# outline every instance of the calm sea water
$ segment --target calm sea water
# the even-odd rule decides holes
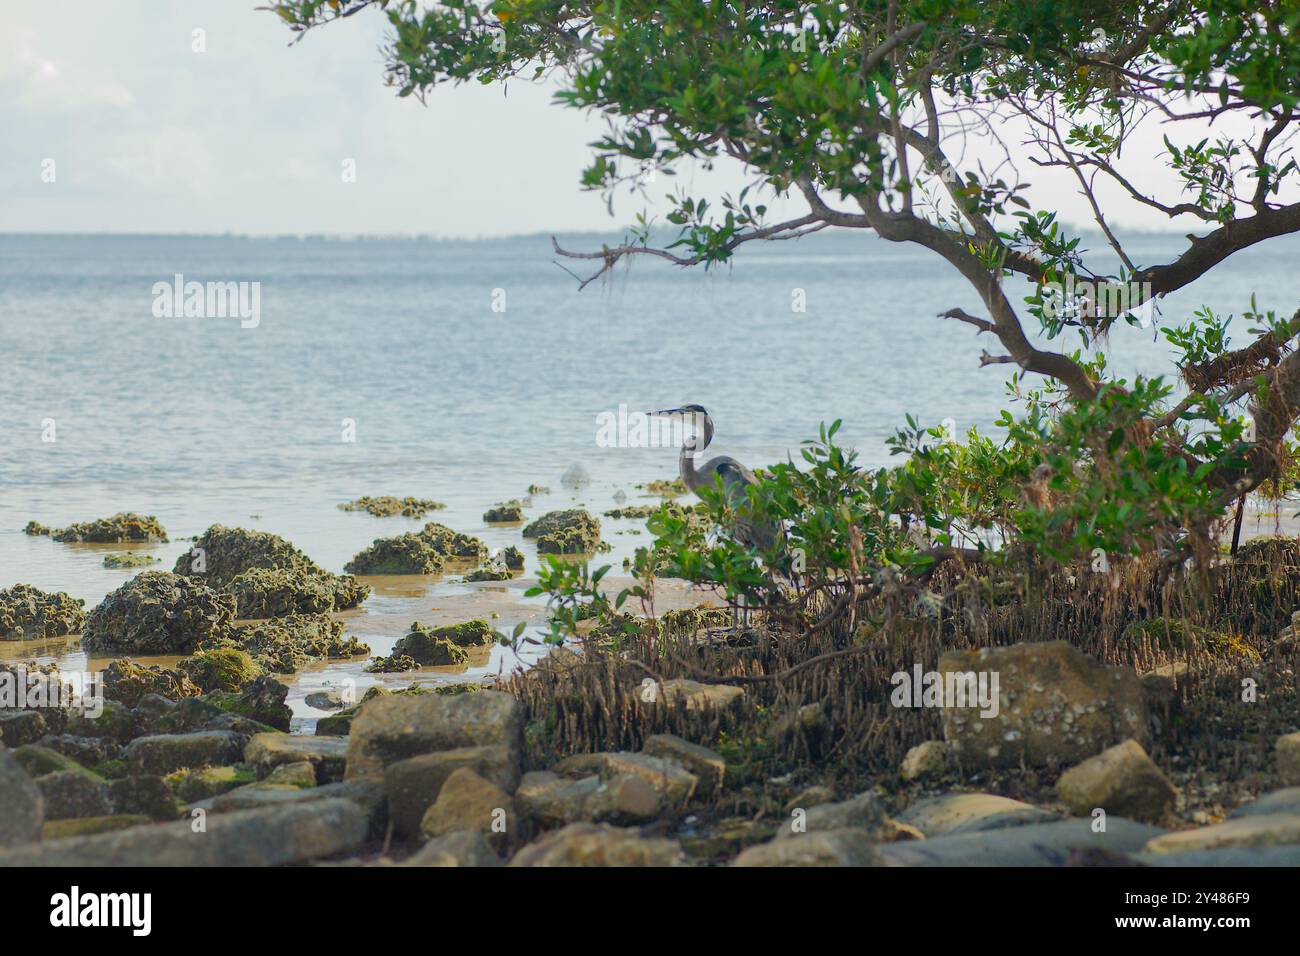
[[[219,522],[281,533],[333,571],[375,538],[418,527],[422,523],[340,512],[337,503],[364,494],[418,495],[448,503],[433,518],[499,546],[521,543],[517,528],[487,528],[480,516],[495,501],[522,496],[532,482],[554,489],[529,514],[580,503],[598,513],[613,507],[617,491],[637,504],[637,483],[676,474],[675,450],[597,446],[598,414],[700,402],[718,427],[712,451],[758,466],[785,458],[824,421],[844,419],[842,438],[873,465],[888,461],[885,440],[910,412],[927,424],[989,425],[1005,405],[1006,367],[978,368],[982,340],[968,327],[935,318],[956,305],[978,314],[980,304],[960,277],[928,251],[852,234],[744,248],[732,267],[706,275],[647,259],[579,292],[543,236],[485,241],[0,236],[0,448],[0,587],[19,582],[71,592],[91,606],[132,574],[101,567],[102,549],[70,547],[21,534],[28,519],[54,526],[127,510],[156,514],[176,540]],[[1300,301],[1300,240],[1288,239],[1243,253],[1195,287],[1165,300],[1163,321],[1181,321],[1200,305],[1239,314],[1257,292],[1260,306],[1290,313]],[[355,629],[384,653],[411,619],[458,613],[483,596],[446,578],[386,586],[355,619]],[[260,282],[260,323],[243,329],[238,318],[157,318],[152,286],[179,273],[187,280]],[[1169,348],[1152,331],[1124,328],[1109,343],[1113,365],[1124,373],[1170,373]],[[1139,238],[1129,251],[1142,264],[1165,261],[1182,247],[1177,236]],[[643,541],[637,522],[605,521],[615,565]],[[517,584],[495,590],[506,626],[511,609],[538,610]],[[593,479],[577,493],[561,488],[560,474],[577,462]],[[565,246],[592,250],[612,236],[567,236]],[[168,569],[186,543],[154,548]],[[76,661],[64,648],[40,648],[46,657]],[[344,419],[355,422],[355,441],[344,441]]]

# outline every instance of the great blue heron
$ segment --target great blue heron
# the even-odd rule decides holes
[[[688,404],[678,408],[649,412],[649,417],[677,419],[684,423],[683,440],[679,458],[679,471],[682,482],[689,491],[699,496],[701,489],[715,487],[720,478],[724,496],[735,517],[730,533],[741,544],[767,554],[776,541],[781,529],[777,523],[754,518],[749,507],[747,489],[758,484],[758,478],[751,469],[729,456],[714,457],[697,468],[694,457],[711,443],[714,433],[713,422],[706,409],[699,404]]]

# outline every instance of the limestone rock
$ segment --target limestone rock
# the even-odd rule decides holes
[[[134,773],[164,775],[183,768],[194,768],[211,765],[225,765],[238,763],[242,756],[242,748],[239,736],[231,731],[213,731],[187,734],[170,734],[139,737],[124,749],[123,758]]]
[[[663,838],[642,838],[635,829],[625,829],[603,824],[574,823],[523,848],[510,862],[509,866],[614,867],[642,866],[659,867],[686,865],[678,842]]]
[[[900,767],[900,773],[903,779],[909,781],[940,777],[949,770],[949,753],[947,744],[941,741],[926,741],[909,749]]]
[[[998,673],[999,703],[997,716],[982,717],[978,707],[946,707],[943,712],[945,737],[963,768],[1034,766],[1081,762],[1112,745],[1131,738],[1144,745],[1148,738],[1148,712],[1141,682],[1132,669],[1103,666],[1068,643],[1055,641],[946,653],[937,666],[941,674]]]
[[[1058,794],[1075,815],[1086,817],[1096,808],[1103,808],[1108,815],[1117,815],[1144,822],[1159,823],[1168,818],[1174,807],[1178,794],[1173,785],[1136,741],[1130,740],[1110,748],[1066,771],[1059,779],[1056,788]]]
[[[916,827],[929,839],[943,836],[986,831],[1031,824],[1051,822],[1059,819],[1059,814],[1032,806],[1023,802],[988,793],[950,793],[917,801],[897,816],[899,820]]]
[[[496,849],[501,851],[511,844],[522,842],[519,819],[512,799],[504,790],[466,766],[453,771],[443,784],[436,800],[427,810],[420,824],[421,834],[428,839],[441,837],[457,831],[478,832]]]
[[[730,864],[736,867],[862,867],[883,865],[883,860],[869,833],[858,828],[837,828],[811,832],[787,839],[778,839],[746,849]]]
[[[4,747],[0,744],[0,850],[40,839],[43,821],[43,800],[40,790],[24,769]]]
[[[647,737],[642,749],[644,753],[676,764],[695,776],[698,780],[697,791],[701,797],[708,798],[721,790],[724,784],[726,765],[725,759],[711,749],[689,742],[673,734],[658,734]]]
[[[410,867],[498,867],[504,865],[480,832],[457,831],[432,839],[417,852],[400,865]]]
[[[395,695],[376,698],[366,703],[353,721],[348,742],[346,778],[352,779],[370,775],[382,775],[387,765],[413,756],[464,747],[483,746],[504,746],[511,753],[511,763],[517,767],[522,747],[522,722],[518,702],[506,692],[486,691],[449,696],[433,694],[411,696]]]
[[[506,746],[463,747],[410,758],[390,764],[384,772],[384,783],[388,798],[389,815],[396,835],[403,838],[414,838],[420,831],[420,825],[425,813],[436,800],[445,781],[459,768],[469,768],[507,792],[513,791],[518,784],[518,771]]]
[[[315,779],[321,783],[339,782],[343,779],[349,742],[343,739],[325,736],[298,736],[274,733],[260,733],[251,738],[244,750],[244,762],[251,766],[259,778],[263,778],[282,765],[308,761],[315,770]]]

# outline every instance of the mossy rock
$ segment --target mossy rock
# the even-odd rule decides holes
[[[600,521],[583,509],[570,509],[547,513],[525,527],[522,533],[525,538],[536,538],[539,553],[589,553],[600,549]]]
[[[439,573],[445,564],[444,556],[427,540],[414,533],[408,533],[392,538],[376,539],[372,544],[349,561],[344,568],[347,573],[359,575],[427,575]]]
[[[153,822],[150,817],[138,814],[119,814],[112,815],[48,821],[42,825],[42,840],[47,841],[113,832]]]
[[[262,669],[274,673],[292,674],[313,661],[369,656],[370,648],[353,637],[345,635],[345,623],[327,614],[292,615],[266,622],[237,626],[233,637],[224,645],[238,647],[248,652]]]
[[[644,489],[647,493],[664,497],[684,495],[687,490],[683,482],[679,479],[652,480],[644,485],[636,486]]]
[[[1132,623],[1125,628],[1120,637],[1121,642],[1132,646],[1147,643],[1167,653],[1193,651],[1202,649],[1213,655],[1221,657],[1242,657],[1256,661],[1260,655],[1241,635],[1217,631],[1197,625],[1180,618],[1154,618]]]
[[[419,519],[424,517],[429,511],[441,510],[445,508],[445,504],[434,500],[409,497],[399,498],[392,496],[363,497],[338,505],[341,510],[352,512],[363,511],[377,517],[386,517],[399,516]]]
[[[413,623],[408,633],[394,645],[392,656],[400,660],[404,656],[413,659],[419,666],[449,666],[467,663],[469,658],[463,647],[470,646],[481,646],[487,642],[484,631],[490,634],[490,629],[483,621],[474,621],[466,624],[432,630],[417,622]]]
[[[102,563],[104,567],[112,569],[132,569],[146,567],[159,563],[160,559],[151,555],[137,552],[122,552],[118,553],[111,553],[104,556]]]
[[[211,798],[241,786],[257,782],[257,776],[251,767],[241,764],[227,766],[202,768],[194,770],[183,770],[174,772],[165,778],[168,785],[180,800],[185,803],[191,803]]]
[[[36,744],[27,744],[10,750],[10,754],[31,777],[35,778],[50,773],[77,770],[91,773],[74,760],[49,748]]]
[[[18,584],[0,591],[0,640],[30,640],[74,634],[84,630],[86,619],[83,600],[74,598],[63,592],[46,592],[26,584]]]
[[[48,531],[54,541],[69,543],[117,543],[140,542],[165,542],[169,540],[165,530],[157,518],[130,513],[119,513],[110,517],[72,524],[64,528]]]
[[[643,519],[648,518],[659,511],[659,506],[640,505],[623,507],[609,510],[602,514],[606,517],[617,519]]]
[[[1236,564],[1258,564],[1293,566],[1300,566],[1300,538],[1280,535],[1256,537],[1240,545],[1235,560]]]
[[[247,651],[234,647],[222,646],[197,651],[193,656],[178,662],[177,669],[186,675],[205,692],[217,690],[238,691],[263,672]]]
[[[219,641],[233,632],[235,601],[228,595],[218,593],[198,579],[161,571],[145,571],[109,594],[87,617],[82,640],[83,649],[92,654],[137,654],[188,653],[203,645]]]
[[[51,528],[34,520],[30,520],[24,528],[24,534],[31,536],[49,536],[52,532]]]
[[[488,523],[506,523],[522,521],[524,516],[521,502],[517,500],[512,500],[508,502],[499,503],[484,513],[483,520]]]
[[[263,675],[251,681],[238,692],[226,691],[215,691],[203,696],[202,702],[215,707],[225,713],[248,719],[267,728],[287,733],[291,726],[292,712],[285,702],[289,688],[268,675]],[[262,732],[260,727],[250,726],[240,729],[241,733]]]
[[[430,522],[421,531],[383,539],[376,539],[371,546],[354,557],[345,567],[345,571],[354,574],[434,574],[441,570],[446,560],[469,560],[482,561],[489,551],[480,539],[454,531],[435,522]]]
[[[507,547],[501,551],[498,557],[500,561],[507,569],[514,570],[522,570],[525,566],[525,557],[523,553],[519,548],[512,545]]]
[[[310,614],[355,607],[369,596],[370,588],[350,575],[339,576],[326,572],[299,567],[290,569],[256,568],[244,572],[234,578],[223,590],[235,598],[238,618],[272,618],[295,614]]]
[[[366,666],[365,671],[372,673],[399,673],[417,670],[422,666],[408,655],[395,654],[387,657],[376,657]]]
[[[106,698],[120,703],[129,708],[135,708],[146,694],[156,694],[169,700],[176,701],[202,695],[202,689],[182,670],[165,668],[159,665],[143,665],[127,659],[120,659],[110,663],[103,672],[103,693]]]

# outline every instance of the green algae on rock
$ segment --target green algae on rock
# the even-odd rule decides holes
[[[62,529],[47,529],[35,522],[29,523],[27,534],[48,533],[53,540],[66,543],[117,543],[140,542],[165,542],[169,540],[166,531],[156,517],[139,515],[134,513],[119,513],[110,517],[72,524]],[[42,530],[32,531],[33,526]]]
[[[105,555],[102,563],[105,568],[124,569],[146,567],[158,563],[160,559],[151,555],[134,552],[119,552]]]
[[[464,577],[464,581],[469,582],[501,581],[513,579],[514,572],[503,566],[488,564],[469,572]]]
[[[165,668],[157,665],[145,665],[122,659],[111,662],[103,671],[103,694],[109,700],[116,701],[129,708],[135,708],[146,695],[155,694],[172,701],[201,696],[202,689],[181,670]]]
[[[483,521],[489,523],[505,523],[523,521],[522,503],[515,499],[508,502],[498,503],[483,514]]]
[[[236,604],[239,617],[268,617],[307,611],[342,610],[357,606],[370,595],[370,587],[347,576],[334,575],[323,568],[285,539],[271,533],[214,525],[195,541],[195,546],[178,558],[174,573],[195,575],[222,592],[243,596]]]
[[[1159,617],[1135,622],[1126,627],[1120,637],[1121,642],[1133,646],[1147,642],[1164,652],[1184,652],[1200,648],[1217,656],[1242,657],[1256,661],[1260,655],[1241,635],[1217,631],[1194,624],[1182,618]]]
[[[462,648],[487,646],[493,642],[493,634],[489,625],[480,619],[460,624],[431,629],[417,622],[412,623],[409,632],[394,645],[393,657],[409,656],[421,666],[457,665],[468,662],[468,655]]]
[[[366,666],[365,671],[372,673],[398,673],[418,670],[421,665],[412,658],[406,655],[394,655],[386,657],[376,657]],[[336,715],[340,717],[345,715]]]
[[[178,662],[177,669],[186,675],[205,692],[217,690],[238,691],[263,672],[247,651],[235,647],[221,646],[197,651],[194,655]]]
[[[650,494],[665,497],[684,495],[687,489],[680,479],[665,479],[651,481],[643,485],[636,486],[643,489]]]
[[[536,538],[539,553],[588,553],[596,551],[600,546],[600,522],[583,509],[569,509],[547,513],[525,527],[522,533],[525,538]]]
[[[63,592],[46,592],[25,584],[18,584],[0,591],[0,641],[29,640],[73,634],[82,631],[86,621],[84,602]]]
[[[381,517],[401,516],[419,519],[424,517],[429,511],[442,510],[447,506],[435,500],[410,497],[399,498],[392,496],[363,497],[339,505],[339,509],[350,512],[364,511],[374,516]]]
[[[24,528],[24,534],[31,536],[50,536],[52,529],[34,520],[30,520]]]
[[[481,561],[488,553],[487,547],[477,538],[457,532],[436,522],[430,522],[421,531],[388,538],[378,539],[344,566],[349,574],[433,574],[441,570],[446,560],[470,560]]]
[[[345,637],[345,624],[327,613],[311,615],[290,615],[265,622],[237,626],[232,637],[222,646],[233,646],[248,652],[261,669],[269,672],[287,674],[296,672],[314,660],[343,659],[370,655],[370,648],[353,637]]]
[[[238,617],[245,619],[280,617],[293,614],[309,614],[354,607],[368,596],[370,588],[349,575],[339,576],[298,567],[290,569],[253,568],[235,577],[224,590],[235,598]]]
[[[89,654],[111,654],[188,653],[203,645],[217,642],[233,633],[235,598],[214,591],[199,579],[162,571],[146,571],[127,582],[106,597],[87,617],[82,640],[83,647]]]

